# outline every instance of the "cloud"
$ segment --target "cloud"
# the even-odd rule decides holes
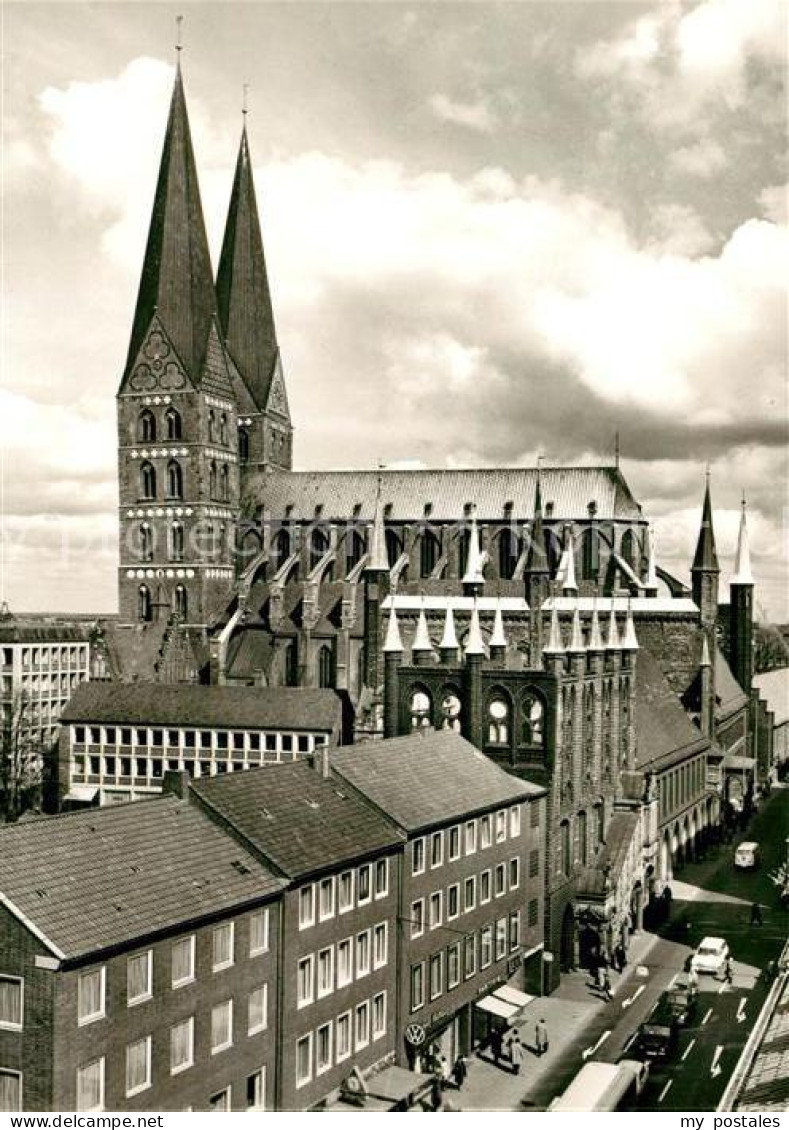
[[[454,100],[442,93],[434,93],[428,103],[431,111],[439,120],[483,133],[492,133],[499,124],[498,117],[485,101],[465,102]]]
[[[682,173],[706,180],[725,167],[727,160],[723,147],[717,142],[711,139],[705,139],[692,145],[679,148],[673,151],[670,157],[670,162],[674,169]]]

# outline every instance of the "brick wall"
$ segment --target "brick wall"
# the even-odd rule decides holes
[[[36,959],[54,960],[50,951],[1,905],[0,908],[0,974],[23,978],[23,1028],[21,1032],[0,1029],[0,1069],[22,1072],[23,1106],[27,1111],[45,1111],[58,1108],[52,1100],[53,1041],[52,1023],[55,981],[58,975],[49,969],[37,968]]]

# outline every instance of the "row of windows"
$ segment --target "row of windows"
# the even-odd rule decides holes
[[[234,754],[232,760],[220,759],[216,754],[209,754],[210,760],[205,759],[195,760],[183,756],[165,759],[158,757],[101,756],[93,755],[86,758],[82,755],[75,755],[73,759],[72,778],[73,782],[80,782],[90,778],[91,783],[119,783],[141,785],[161,785],[165,768],[169,771],[186,771],[192,779],[242,771],[258,766],[298,760],[297,751],[280,749],[273,752],[263,752],[256,755]],[[315,747],[324,744],[319,740],[315,740]]]
[[[493,814],[487,814],[479,818],[466,821],[461,832],[461,825],[455,825],[448,829],[435,832],[429,835],[415,838],[412,843],[412,875],[425,873],[429,856],[430,869],[442,866],[446,857],[448,862],[458,860],[462,854],[469,855],[477,852],[477,845],[482,851],[492,845],[494,833]],[[516,805],[507,810],[498,810],[495,815],[495,840],[497,844],[506,841],[509,827],[509,838],[517,838],[521,833],[521,807]]]
[[[387,1021],[387,1001],[386,992],[382,991],[368,1000],[359,1003],[353,1011],[349,1010],[300,1038],[296,1046],[296,1087],[302,1087],[311,1081],[314,1076],[319,1076],[365,1048],[371,1043],[385,1036]]]
[[[156,442],[157,436],[157,422],[154,413],[149,409],[143,409],[138,418],[137,437],[139,442],[146,443]],[[176,409],[171,406],[164,412],[165,438],[170,441],[182,440],[182,418]]]
[[[87,645],[80,646],[41,645],[32,647],[22,647],[21,652],[21,665],[24,670],[46,668],[73,668],[77,666],[82,668],[87,666],[89,649]],[[13,667],[14,648],[4,647],[0,653],[3,666]]]
[[[468,980],[487,968],[495,961],[499,961],[518,950],[520,943],[520,912],[513,912],[507,917],[503,917],[433,953],[427,960],[418,962],[411,966],[410,977],[410,1011],[415,1012],[457,986],[463,980]],[[537,900],[532,900],[529,907],[530,926],[536,924]]]
[[[307,884],[299,889],[299,929],[305,929],[315,925],[316,917],[320,923],[335,916],[335,903],[337,913],[342,914],[358,906],[369,904],[373,898],[378,899],[386,897],[389,890],[389,862],[386,858],[342,872],[337,878],[329,876],[315,883]]]
[[[28,695],[50,697],[70,697],[70,694],[85,677],[85,671],[57,674],[23,675],[19,681],[19,685],[22,691]],[[13,686],[11,676],[3,676],[3,685]]]
[[[461,898],[461,883],[454,883],[445,890],[433,891],[427,898],[420,898],[411,903],[411,937],[415,938],[423,935],[426,925],[429,930],[437,929],[445,919],[451,921],[463,913],[467,913],[476,909],[478,893],[480,906],[490,902],[491,897],[502,897],[509,891],[518,890],[520,883],[520,857],[513,857],[508,865],[502,862],[493,869],[484,870],[479,876],[469,876],[463,881]],[[530,875],[537,875],[539,868],[539,852],[533,851],[530,856]]]
[[[664,774],[660,781],[660,811],[662,815],[684,806],[691,798],[695,797],[704,790],[706,784],[705,771],[705,764],[703,759],[696,759]]]
[[[386,965],[388,958],[388,929],[385,921],[360,932],[354,937],[349,937],[333,945],[299,959],[297,967],[297,1007],[302,1008],[351,983]]]
[[[77,725],[72,727],[72,740],[74,748],[85,745],[120,746],[143,748],[162,747],[224,751],[231,750],[235,753],[280,752],[311,752],[315,745],[323,744],[327,739],[325,734],[299,734],[264,731],[201,730],[114,726],[87,726]]]
[[[98,1020],[106,1016],[106,967],[102,966],[82,973],[78,977],[77,1018],[80,1027]],[[127,1007],[131,1008],[151,999],[153,995],[153,950],[148,950],[127,958]],[[177,989],[195,981],[195,934],[172,942],[170,953],[170,988]],[[232,966],[236,960],[235,923],[231,921],[214,927],[212,934],[212,951],[211,972],[216,973]],[[269,946],[269,913],[267,907],[248,915],[249,933],[248,957],[252,958],[268,952]]]

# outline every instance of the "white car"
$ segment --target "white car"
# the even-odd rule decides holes
[[[730,956],[729,947],[724,939],[717,937],[705,937],[699,945],[691,960],[691,970],[695,973],[708,973],[720,978],[724,975],[727,961]]]

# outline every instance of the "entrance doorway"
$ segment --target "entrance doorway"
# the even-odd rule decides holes
[[[560,964],[562,972],[571,972],[575,967],[575,941],[576,937],[575,918],[572,907],[569,903],[565,908],[562,920],[561,933]]]

